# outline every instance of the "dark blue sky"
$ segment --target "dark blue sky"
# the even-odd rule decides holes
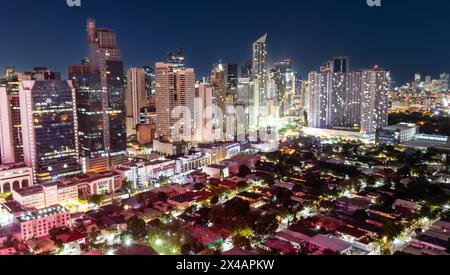
[[[243,64],[250,56],[252,42],[265,32],[269,33],[270,61],[276,61],[285,57],[293,58],[297,70],[303,74],[316,69],[329,58],[336,55],[349,55],[353,68],[363,68],[378,64],[391,70],[394,78],[399,82],[412,79],[415,72],[436,76],[440,73],[450,71],[450,0],[382,0],[382,8],[371,8],[366,5],[366,0],[178,0],[82,0],[82,8],[71,8],[66,5],[66,0],[0,0],[2,13],[0,17],[1,34],[0,53],[0,66],[14,65],[20,70],[29,70],[34,66],[46,66],[66,74],[68,64],[76,63],[88,53],[85,38],[85,20],[89,17],[96,19],[98,27],[114,28],[118,35],[119,46],[126,66],[153,64],[164,59],[166,51],[175,50],[179,44],[185,49],[187,65],[196,68],[198,76],[209,73],[212,64],[220,58],[226,62]]]

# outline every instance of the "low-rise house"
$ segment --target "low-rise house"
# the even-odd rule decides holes
[[[432,225],[432,229],[438,231],[440,231],[446,233],[450,233],[450,218],[444,218],[446,219],[442,219],[436,222]]]
[[[115,253],[116,255],[129,256],[154,256],[158,255],[158,254],[152,247],[134,244],[128,247],[123,247],[120,249]]]
[[[385,207],[377,205],[372,205],[369,209],[368,207],[368,212],[371,213],[375,215],[381,216],[385,218],[394,220],[400,217],[401,215],[394,210],[393,208]]]
[[[258,252],[254,251],[245,250],[241,248],[235,247],[233,249],[223,252],[222,255],[227,256],[253,256],[258,255]]]
[[[294,248],[294,247],[290,242],[278,239],[274,239],[264,242],[262,245],[266,250],[271,251],[275,251],[280,254],[283,255],[292,255],[296,254],[298,250]]]
[[[86,244],[86,240],[87,236],[83,234],[78,231],[74,231],[67,233],[56,236],[56,239],[61,242],[62,242],[63,246],[63,249],[60,255],[81,255],[81,246]]]
[[[338,253],[342,255],[350,255],[352,251],[353,247],[351,243],[345,241],[340,239],[333,236],[327,236],[320,234],[315,236],[314,236],[309,242],[318,249],[322,253],[328,250],[334,252]]]
[[[415,202],[407,200],[400,199],[396,199],[395,203],[393,205],[393,209],[395,210],[398,208],[403,208],[408,210],[411,212],[419,211],[421,209],[421,205]]]
[[[430,234],[424,233],[413,238],[411,244],[413,247],[421,249],[425,249],[431,251],[435,251],[446,252],[448,249],[448,238],[447,240],[443,240],[437,237],[431,236]]]
[[[249,202],[251,207],[256,208],[258,208],[266,204],[266,202],[263,196],[259,194],[255,193],[245,192],[243,192],[236,195],[239,198]]]
[[[369,201],[362,199],[357,199],[344,197],[337,200],[335,206],[337,211],[340,211],[351,215],[354,213],[359,210],[363,210],[367,209],[370,205],[371,204]]]
[[[188,192],[180,195],[174,196],[169,198],[167,202],[168,203],[178,208],[179,209],[186,209],[195,204],[195,203],[199,203],[207,200],[211,197],[211,193],[206,191],[202,191],[200,192]]]
[[[222,248],[223,245],[225,241],[224,237],[210,228],[197,226],[192,226],[188,228],[187,227],[187,231],[190,235],[193,238],[203,245],[204,247],[208,247],[212,249],[218,248]]]
[[[365,232],[354,227],[350,227],[349,225],[344,225],[336,229],[335,234],[345,240],[349,242],[359,241],[363,239],[367,236],[367,232]]]
[[[230,190],[237,190],[239,184],[240,183],[231,181],[226,180],[218,182],[218,187]]]

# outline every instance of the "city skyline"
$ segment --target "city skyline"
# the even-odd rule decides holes
[[[386,2],[379,8],[371,8],[363,1],[332,1],[324,0],[316,4],[285,1],[270,5],[270,10],[261,5],[252,7],[251,2],[231,3],[221,9],[206,6],[205,2],[185,3],[178,2],[175,9],[170,9],[172,20],[166,20],[164,11],[170,7],[161,3],[126,3],[114,0],[105,5],[103,1],[84,1],[81,7],[68,7],[64,1],[45,1],[27,3],[32,9],[22,11],[25,1],[11,3],[11,12],[0,20],[3,25],[15,25],[14,29],[6,28],[4,37],[17,42],[14,49],[22,55],[13,54],[10,43],[0,47],[0,67],[16,66],[19,71],[26,71],[35,66],[46,66],[67,76],[67,67],[86,57],[85,34],[79,27],[88,17],[96,18],[101,25],[108,26],[118,34],[118,42],[122,52],[125,68],[149,64],[153,66],[156,62],[165,60],[165,52],[177,50],[178,46],[184,47],[187,65],[196,69],[198,79],[209,73],[213,64],[219,60],[244,65],[252,51],[249,45],[264,33],[268,33],[269,65],[287,58],[293,59],[293,68],[306,78],[307,73],[332,56],[349,56],[354,69],[367,69],[378,63],[391,71],[393,80],[397,86],[412,79],[415,71],[435,77],[444,72],[450,71],[446,62],[450,57],[447,49],[450,43],[449,37],[439,35],[445,27],[444,14],[446,4],[422,6],[419,1],[410,1],[406,4]],[[211,26],[202,20],[186,20],[183,11],[188,11],[193,17],[202,14],[216,23]],[[342,24],[330,24],[316,19],[325,17],[338,20]],[[268,15],[257,24],[253,22],[259,12]],[[37,14],[48,15],[47,19],[40,19],[39,24],[34,24]],[[222,31],[220,36],[213,30],[218,27]],[[33,40],[34,51],[27,49]],[[205,43],[198,43],[199,36]],[[222,24],[217,18],[225,18]],[[389,21],[397,22],[391,27]],[[183,28],[173,28],[182,24]]]
[[[35,1],[24,9],[19,8],[25,1],[8,5],[11,11],[0,20],[11,19],[2,33],[7,42],[0,45],[0,85],[0,255],[106,255],[241,256],[222,270],[275,270],[281,259],[246,260],[242,256],[386,255],[450,255],[450,99],[447,36],[435,35],[446,22],[439,15],[443,6],[419,9],[418,2],[395,4],[379,0],[329,1],[296,3],[286,0],[266,5],[265,1],[225,2],[221,5],[204,1],[159,3],[117,0],[77,1]],[[207,260],[192,262],[176,259],[176,270],[212,270],[220,267]],[[435,11],[432,23],[421,25]]]

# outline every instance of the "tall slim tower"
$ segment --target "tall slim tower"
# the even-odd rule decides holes
[[[85,81],[74,81],[77,92],[77,107],[80,120],[79,129],[83,170],[99,172],[109,170],[115,166],[127,161],[126,154],[126,130],[125,121],[126,117],[125,104],[125,93],[123,67],[120,51],[117,46],[116,35],[112,30],[97,28],[94,20],[88,18],[87,25],[87,39],[89,47],[89,61],[86,65],[86,74],[80,76]]]
[[[253,43],[253,55],[252,68],[253,94],[251,98],[251,103],[254,109],[250,118],[250,127],[254,130],[256,130],[263,126],[264,122],[263,118],[266,116],[266,109],[268,98],[268,82],[267,59],[267,34],[263,35],[263,36]]]
[[[145,114],[145,109],[148,109],[149,103],[146,89],[145,68],[129,68],[127,72],[127,83],[126,100],[127,122],[126,120],[127,128],[127,136],[137,135],[136,134],[137,125],[141,124],[143,115],[141,116],[143,110]]]
[[[225,65],[221,63],[217,63],[213,68],[211,76],[211,81],[214,87],[215,96],[215,101],[220,110],[225,113],[227,93],[228,91],[226,65]]]

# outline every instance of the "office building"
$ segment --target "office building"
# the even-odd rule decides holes
[[[22,81],[19,88],[21,113],[24,159],[25,164],[33,168],[33,178],[35,183],[44,183],[80,173],[79,157],[78,128],[75,97],[75,92],[71,81],[48,80],[32,81]]]
[[[79,135],[83,172],[92,171],[97,172],[109,170],[113,167],[127,161],[126,154],[126,125],[125,90],[123,68],[120,51],[117,45],[116,34],[110,29],[97,28],[94,20],[89,19],[87,23],[87,37],[89,49],[89,58],[80,65],[69,67],[69,77],[73,81],[77,94],[77,108],[79,120]]]

